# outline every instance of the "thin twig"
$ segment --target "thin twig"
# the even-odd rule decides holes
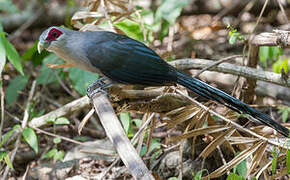
[[[36,86],[36,80],[34,80],[32,84],[32,85],[27,102],[26,109],[25,107],[24,115],[21,127],[22,129],[22,130],[26,128],[28,122],[29,116],[29,112],[31,103],[34,93]],[[10,161],[11,159],[11,164],[13,164],[14,159],[21,142],[21,140],[22,134],[20,133],[17,138],[15,145],[15,147],[11,154]],[[3,175],[2,180],[5,180],[9,172],[10,168],[8,165],[6,167]]]
[[[69,138],[55,134],[42,130],[36,127],[30,127],[33,129],[39,131],[39,132],[50,136],[59,138],[66,141],[81,145],[83,145],[83,143]]]
[[[5,115],[4,106],[5,103],[4,100],[5,95],[2,84],[0,87],[1,101],[1,115],[0,130],[0,138],[2,138],[2,133],[4,122]],[[0,73],[0,83],[2,82],[2,78]]]
[[[54,69],[51,69],[55,75],[56,76],[57,80],[63,89],[70,95],[75,98],[80,98],[78,96],[73,94],[70,90],[61,79],[58,74]]]
[[[104,14],[112,31],[116,32],[110,17],[108,13],[107,7],[106,6],[104,0],[101,0],[101,5],[103,9]]]
[[[169,27],[168,39],[167,50],[170,54],[172,53],[174,41],[174,29],[175,31],[174,25],[173,25]]]
[[[221,59],[206,67],[201,70],[196,74],[192,77],[196,78],[197,77],[202,73],[207,70],[211,69],[211,68],[216,66],[220,64],[221,63],[225,62],[226,61],[234,59],[234,58],[243,57],[243,55],[235,55],[227,57]]]
[[[281,2],[281,0],[277,0],[278,3],[282,13],[283,17],[287,24],[289,23],[288,19],[283,6]]]
[[[260,13],[255,25],[251,33],[251,34],[254,33],[259,23],[264,12],[269,1],[270,0],[266,0]]]
[[[78,134],[81,134],[81,132],[83,128],[94,113],[95,111],[95,110],[93,107],[86,115],[81,122],[78,127]]]

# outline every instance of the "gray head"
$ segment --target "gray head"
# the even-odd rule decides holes
[[[70,32],[72,32],[73,31],[64,28],[53,26],[51,27],[50,27],[43,32],[39,38],[38,49],[39,54],[43,49],[45,49],[52,52],[57,49],[63,46],[65,43],[66,38]]]

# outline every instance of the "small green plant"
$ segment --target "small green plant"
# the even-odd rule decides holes
[[[58,150],[57,147],[58,144],[61,143],[61,138],[57,137],[56,137],[53,139],[54,147],[42,156],[42,159],[48,159],[53,158],[54,161],[62,160],[64,158],[65,152],[62,150]],[[56,134],[56,125],[65,125],[70,124],[69,120],[67,118],[63,117],[58,118],[52,117],[48,119],[47,122],[52,123],[53,123],[54,130],[54,134]]]
[[[285,122],[286,122],[289,116],[290,111],[290,107],[279,107],[278,109],[278,113],[282,114],[282,121]]]
[[[37,155],[38,151],[38,140],[37,136],[35,132],[32,128],[26,128],[22,130],[22,135],[24,139],[30,146],[35,152]]]
[[[272,174],[273,176],[276,172],[277,168],[278,157],[279,153],[278,153],[276,148],[274,146],[272,150],[273,151],[271,151],[273,159],[272,160]]]
[[[288,174],[290,174],[290,150],[288,149],[287,148],[286,155],[286,169]]]
[[[229,26],[228,24],[227,29],[229,29],[229,31],[228,35],[230,36],[229,43],[231,44],[235,44],[237,40],[239,41],[243,41],[245,40],[244,36],[240,33],[239,33],[237,29],[233,28],[230,24]]]
[[[13,134],[17,134],[19,133],[21,128],[20,129],[20,125],[16,124],[18,125],[15,125],[12,129],[2,136],[2,138],[0,144],[0,149],[5,149],[3,148],[2,148],[4,144],[6,144],[8,140],[9,140],[12,135]],[[14,169],[11,161],[9,155],[9,153],[5,151],[0,151],[0,160],[1,164],[3,162],[7,165],[12,169]]]
[[[203,179],[202,176],[203,178],[203,173],[206,173],[207,176],[209,173],[207,169],[202,169],[200,170],[195,174],[193,171],[192,174],[194,176],[194,180],[202,180]]]
[[[230,172],[226,180],[244,180],[243,176],[241,176],[231,172],[231,174]]]

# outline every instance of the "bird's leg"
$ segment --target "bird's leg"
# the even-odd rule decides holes
[[[62,64],[46,64],[47,67],[52,68],[61,68],[70,67],[74,67],[74,65],[69,63],[64,63]]]
[[[103,77],[99,79],[94,82],[88,86],[87,91],[87,96],[90,98],[92,98],[95,94],[99,92],[103,92],[103,93],[107,94],[107,91],[104,89],[106,88],[112,85],[110,84],[112,83],[107,83],[103,82],[108,78],[105,77]]]

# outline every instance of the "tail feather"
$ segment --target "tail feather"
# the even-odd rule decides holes
[[[177,73],[178,78],[177,79],[177,83],[208,99],[216,101],[238,112],[242,112],[250,115],[254,118],[258,120],[260,122],[266,125],[271,127],[279,132],[283,135],[287,137],[289,137],[289,129],[283,126],[272,119],[267,115],[253,108],[246,104],[231,96],[224,92],[205,83],[195,78],[193,78],[180,72]]]

